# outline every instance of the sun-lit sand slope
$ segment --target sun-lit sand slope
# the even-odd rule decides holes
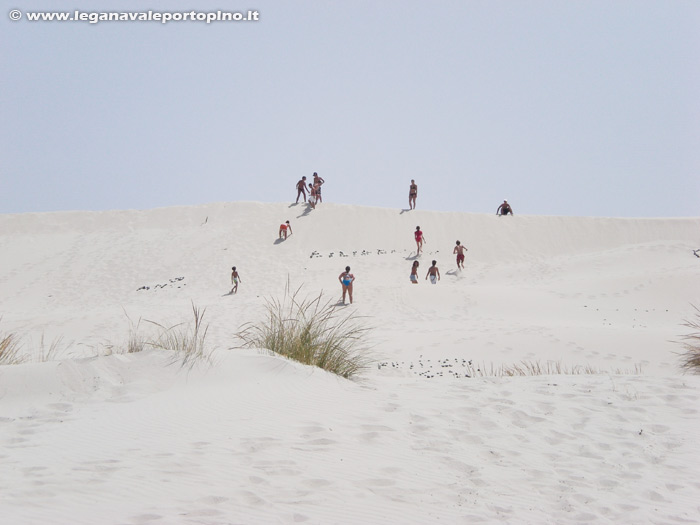
[[[0,216],[0,332],[17,332],[33,362],[0,367],[0,521],[14,524],[273,523],[700,523],[700,378],[678,370],[679,337],[700,299],[700,219],[620,219],[491,215],[379,209],[326,203],[314,210],[287,204],[229,203],[139,211],[77,212]],[[355,382],[253,350],[236,349],[235,331],[244,323],[262,318],[264,298],[281,298],[288,283],[311,297],[322,292],[333,305],[341,298],[338,276],[347,264],[356,276],[354,305],[337,308],[366,317],[375,363]],[[182,369],[166,351],[118,354],[136,324],[146,335],[156,327],[191,321],[192,304],[204,309],[214,364]],[[599,369],[600,375],[465,378],[468,362],[482,370],[525,363]],[[409,283],[410,266],[416,257],[413,232],[418,224],[426,235],[418,286]],[[457,271],[452,249],[458,239],[468,248],[465,271]],[[434,258],[443,277],[436,286],[423,279]],[[294,233],[285,242],[277,240],[279,224],[289,219]],[[242,274],[238,293],[229,295],[232,265]],[[55,342],[54,359],[39,363],[42,352]]]

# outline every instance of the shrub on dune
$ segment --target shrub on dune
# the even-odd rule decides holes
[[[246,347],[267,349],[274,353],[305,364],[319,367],[345,378],[351,378],[367,367],[370,363],[367,353],[366,337],[370,329],[360,323],[361,318],[353,313],[341,315],[338,309],[328,301],[324,301],[322,293],[313,298],[300,298],[300,288],[292,293],[287,285],[283,299],[267,299],[265,305],[267,318],[261,322],[245,324],[236,335]]]
[[[682,345],[685,350],[681,355],[681,361],[680,366],[688,372],[696,374],[700,374],[700,311],[697,307],[693,306],[696,312],[694,320],[687,320],[682,325],[694,331],[686,335],[682,336]]]

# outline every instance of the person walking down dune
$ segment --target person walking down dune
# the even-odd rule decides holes
[[[296,203],[300,202],[299,201],[299,199],[303,194],[304,202],[306,202],[306,177],[304,176],[297,182],[296,187],[298,192],[297,194]]]
[[[457,240],[456,245],[453,251],[453,254],[457,254],[456,260],[458,269],[464,269],[465,251],[469,251],[462,245],[461,245],[459,240]]]
[[[289,231],[290,236],[293,233],[291,227],[289,220],[286,221],[286,222],[280,225],[279,236],[280,239],[282,239],[286,240],[288,235],[287,231]]]
[[[436,284],[440,279],[440,273],[438,267],[436,266],[437,262],[433,259],[432,264],[432,265],[429,269],[427,274],[426,275],[426,281],[430,276],[430,280],[432,284]]]
[[[321,177],[320,177],[315,171],[313,175],[314,179],[314,186],[316,190],[316,202],[317,204],[322,202],[321,190],[321,186],[325,183],[325,180]]]
[[[242,281],[238,272],[237,271],[235,266],[232,267],[231,281],[232,285],[234,285],[229,294],[233,294],[237,293],[238,284]]]
[[[413,284],[418,284],[418,276],[417,272],[419,265],[419,261],[414,261],[412,265],[412,267],[410,275],[410,279]]]
[[[409,209],[413,210],[416,206],[417,188],[417,184],[415,184],[415,180],[412,179],[411,182],[409,189]]]
[[[505,201],[498,207],[497,211],[497,215],[506,215],[510,214],[512,217],[513,213],[511,206],[508,204],[507,200],[503,200]]]
[[[414,236],[417,246],[417,255],[420,255],[422,251],[423,242],[427,242],[422,231],[421,232],[420,226],[417,226],[415,231]]]
[[[339,275],[339,280],[342,286],[342,300],[344,305],[345,303],[346,292],[349,296],[350,303],[351,305],[353,301],[353,283],[355,279],[354,275],[350,273],[350,266],[346,266],[345,271]]]

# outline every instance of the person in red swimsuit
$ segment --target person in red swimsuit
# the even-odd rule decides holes
[[[417,226],[414,235],[417,246],[417,254],[420,254],[422,252],[422,248],[423,242],[427,242],[427,241],[424,236],[422,231],[420,230],[420,226]]]
[[[462,245],[461,245],[459,240],[457,240],[456,245],[453,251],[453,254],[457,254],[457,259],[456,257],[458,269],[464,269],[465,251],[469,251]]]

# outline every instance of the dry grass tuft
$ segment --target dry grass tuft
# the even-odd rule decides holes
[[[15,333],[6,334],[0,335],[0,365],[8,365],[19,364],[26,361],[26,357],[20,354],[20,343],[19,339]]]
[[[557,375],[603,375],[607,374],[624,375],[642,375],[642,365],[636,364],[633,370],[622,369],[606,370],[599,369],[589,365],[579,365],[567,366],[557,361],[548,361],[544,363],[537,361],[523,361],[518,364],[494,366],[492,362],[489,366],[473,364],[470,363],[467,367],[468,369],[466,373],[471,377],[507,377],[530,376]]]
[[[680,366],[686,371],[695,374],[700,374],[700,310],[696,306],[692,306],[696,311],[694,320],[687,320],[681,325],[692,330],[692,332],[681,337],[681,343],[685,350],[681,355],[681,359]]]
[[[276,354],[281,355],[304,364],[316,366],[346,378],[352,378],[370,365],[371,361],[367,355],[368,346],[365,342],[370,329],[360,322],[361,317],[351,313],[344,315],[339,314],[339,310],[329,301],[324,301],[322,293],[314,298],[300,298],[301,287],[292,293],[288,283],[283,299],[267,299],[265,304],[267,319],[257,323],[246,323],[235,336],[242,341],[244,347],[265,348]]]
[[[46,362],[55,360],[57,355],[61,349],[62,345],[64,347],[62,335],[56,338],[47,346],[45,342],[45,337],[43,333],[42,333],[39,345],[39,350],[37,358],[38,362]]]
[[[181,366],[187,366],[191,368],[197,361],[210,361],[209,354],[206,350],[205,342],[208,329],[208,325],[204,325],[203,321],[206,309],[201,310],[192,304],[194,321],[193,325],[182,323],[168,327],[152,321],[146,321],[158,327],[162,331],[155,341],[143,342],[142,338],[135,338],[133,332],[129,348],[134,351],[138,351],[144,345],[175,352],[181,359]]]

